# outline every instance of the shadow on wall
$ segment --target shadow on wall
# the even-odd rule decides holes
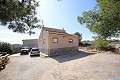
[[[80,58],[86,57],[94,54],[92,53],[88,53],[81,51],[75,53],[74,52],[72,53],[70,53],[62,55],[51,57],[52,58],[56,60],[60,63],[61,63],[73,60]]]

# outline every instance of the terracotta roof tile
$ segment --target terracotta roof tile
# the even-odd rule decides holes
[[[63,35],[73,36],[73,35],[66,32],[65,30],[52,28],[44,27],[42,28],[50,33],[48,34],[52,34]]]
[[[44,30],[51,32],[62,32],[66,33],[66,31],[61,29],[57,29],[53,28],[43,27]]]

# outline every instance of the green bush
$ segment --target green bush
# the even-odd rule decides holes
[[[95,40],[95,47],[99,48],[100,49],[107,49],[109,42],[109,41],[100,37],[96,37]]]
[[[19,53],[21,48],[23,47],[15,46],[13,44],[12,49],[14,54]]]
[[[8,43],[4,42],[0,42],[0,52],[7,52],[7,54],[12,54],[13,52],[12,48],[11,50],[11,45]]]

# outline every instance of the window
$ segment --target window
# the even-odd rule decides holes
[[[39,51],[39,49],[32,49],[32,51]]]
[[[55,37],[52,39],[53,43],[58,43],[58,39],[59,38]]]
[[[69,43],[73,43],[73,39],[69,39]]]

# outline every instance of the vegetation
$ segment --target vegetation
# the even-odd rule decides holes
[[[23,47],[19,46],[16,46],[12,45],[11,47],[13,51],[13,54],[19,53],[21,48]]]
[[[82,37],[82,33],[77,32],[73,34],[78,36],[78,39],[79,43],[78,41],[79,46],[83,45],[81,43]]]
[[[39,6],[37,1],[35,0],[0,0],[0,23],[1,25],[5,25],[10,29],[14,31],[12,32],[25,33],[33,34],[36,33],[32,31],[32,29],[37,28],[41,27],[39,26],[41,25],[38,25],[39,20],[37,18],[35,15],[36,15],[36,7]]]
[[[112,1],[106,0],[96,0],[98,4],[95,6],[93,10],[83,12],[83,16],[82,17],[78,16],[77,19],[80,24],[86,24],[86,27],[92,32],[98,35],[95,39],[96,43],[96,46],[99,47],[106,47],[107,43],[108,45],[107,39],[113,37],[120,37],[120,7],[119,3],[120,5],[120,0],[110,0]]]
[[[95,44],[97,45],[94,45],[98,48],[103,49],[108,47],[108,45],[109,41],[104,39],[101,37],[95,37]]]
[[[98,4],[94,7],[94,9],[87,12],[83,12],[83,16],[81,17],[79,17],[77,18],[79,23],[82,24],[86,24],[86,27],[92,32],[98,34],[98,35],[103,37],[104,38],[115,37],[120,36],[120,15],[119,17],[120,13],[120,5],[118,5],[120,2],[119,0],[110,0],[112,1],[106,0],[97,0]]]
[[[0,42],[0,52],[7,52],[7,54],[12,54],[13,52],[13,51],[10,44],[5,42]]]
[[[82,33],[77,32],[73,34],[78,36],[78,39],[79,43],[82,39]]]

